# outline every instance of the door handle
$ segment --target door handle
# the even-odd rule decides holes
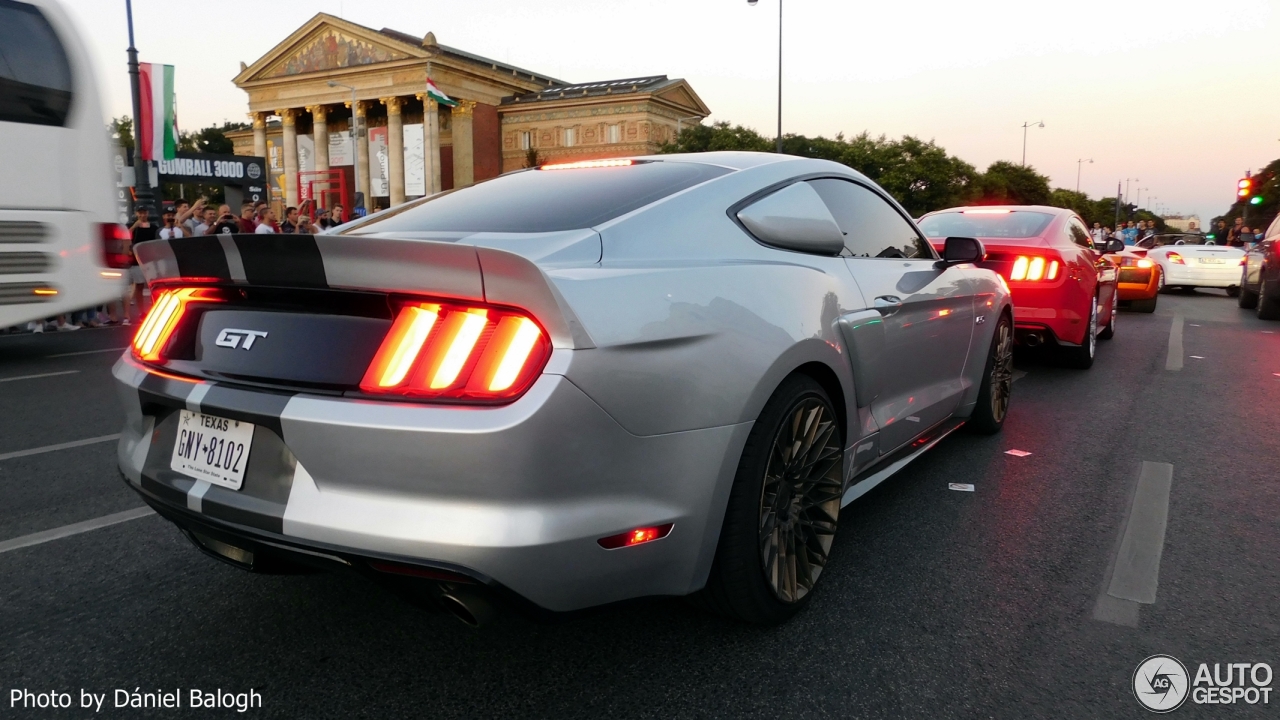
[[[877,296],[873,301],[873,307],[885,316],[895,314],[902,306],[902,300],[898,296],[892,295]]]

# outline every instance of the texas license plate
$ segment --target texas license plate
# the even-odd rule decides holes
[[[255,425],[248,423],[204,414],[180,410],[179,428],[171,460],[171,469],[186,475],[238,491],[242,485]]]
[[[1224,264],[1224,260],[1220,258],[1200,258],[1198,262],[1205,264]]]

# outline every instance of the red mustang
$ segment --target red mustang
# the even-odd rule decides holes
[[[980,238],[989,254],[981,266],[997,271],[1009,284],[1014,304],[1016,342],[1026,346],[1055,345],[1070,365],[1084,369],[1093,365],[1097,338],[1108,339],[1114,336],[1117,300],[1117,266],[1103,257],[1103,253],[1124,248],[1118,240],[1109,241],[1117,247],[1094,247],[1085,223],[1071,210],[1042,206],[984,206],[946,209],[924,215],[918,225],[935,246],[941,248],[949,236]]]

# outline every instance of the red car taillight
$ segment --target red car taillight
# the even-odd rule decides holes
[[[132,343],[132,349],[135,356],[144,361],[156,362],[164,360],[163,352],[168,341],[173,335],[186,311],[187,305],[193,302],[218,302],[222,300],[211,289],[195,288],[161,290],[154,298],[153,304],[136,333]]]
[[[133,257],[129,249],[131,238],[129,231],[123,225],[111,223],[102,223],[98,225],[103,262],[106,267],[119,269],[130,267],[133,263]]]
[[[1059,260],[1049,260],[1041,256],[1018,256],[1014,262],[1009,278],[1013,281],[1050,281],[1057,279],[1060,268]]]
[[[1182,256],[1178,253],[1174,252],[1170,252],[1166,257],[1169,262],[1173,264],[1184,265],[1186,264]]]
[[[375,394],[392,394],[429,399],[488,401],[513,400],[529,388],[550,358],[551,347],[545,333],[533,319],[516,310],[445,303],[414,303],[401,308],[360,383],[361,390]]]

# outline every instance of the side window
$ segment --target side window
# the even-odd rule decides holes
[[[71,101],[71,72],[65,52],[52,28],[42,14],[32,5],[11,0],[0,0],[0,121],[59,126],[65,125]]]
[[[1068,234],[1071,240],[1076,244],[1086,248],[1092,248],[1093,246],[1091,242],[1089,233],[1082,223],[1073,218],[1069,221]]]
[[[824,201],[845,237],[846,250],[854,257],[887,258],[935,258],[934,252],[928,243],[896,209],[875,193],[853,182],[839,179],[816,179],[808,182]]]

